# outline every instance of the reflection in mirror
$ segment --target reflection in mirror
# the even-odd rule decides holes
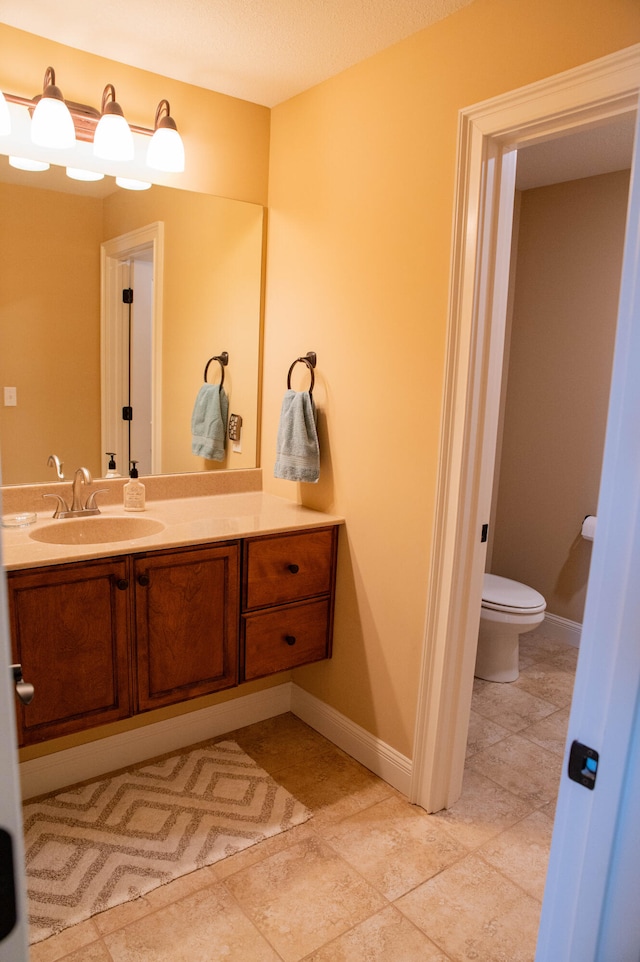
[[[0,400],[0,442],[3,484],[21,484],[55,480],[55,471],[46,464],[51,453],[61,459],[67,479],[80,464],[88,467],[94,477],[104,476],[108,469],[101,405],[106,360],[101,327],[101,292],[107,281],[101,274],[101,248],[119,250],[116,239],[130,237],[160,224],[163,238],[162,275],[145,283],[158,324],[146,333],[151,414],[139,416],[153,421],[147,434],[157,448],[142,457],[132,447],[130,457],[153,465],[154,473],[171,473],[256,466],[261,300],[263,209],[258,205],[155,185],[143,192],[120,190],[111,177],[95,185],[72,182],[55,170],[27,175],[16,172],[0,156],[0,383],[5,390]],[[224,461],[207,461],[191,454],[191,414],[208,359],[228,351],[224,388],[229,398],[229,411],[242,417],[241,441],[227,443]],[[143,251],[120,259],[123,275],[145,276],[144,263],[151,256]],[[129,454],[122,440],[110,442],[120,474],[127,475]],[[132,309],[132,338],[142,332]],[[220,378],[212,364],[208,381]],[[132,387],[140,382],[133,363]],[[4,173],[10,171],[15,180],[7,182]],[[130,323],[123,309],[122,325]],[[32,178],[27,185],[16,176]]]

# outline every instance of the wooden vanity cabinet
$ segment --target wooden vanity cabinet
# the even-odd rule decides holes
[[[25,680],[34,685],[35,697],[28,707],[18,703],[17,716],[19,745],[29,745],[121,719],[131,714],[129,588],[127,558],[113,558],[42,568],[8,572],[7,580],[13,660],[23,666]]]
[[[237,542],[226,542],[221,545],[133,555],[135,598],[136,656],[138,711],[144,711],[235,686],[238,680],[238,634],[239,548]]]
[[[17,707],[19,745],[25,746],[119,720],[127,716],[233,687],[238,684],[331,656],[338,527],[334,526],[207,545],[164,550],[8,572],[9,607],[14,661],[23,665],[24,680],[34,685],[36,695],[30,705]]]
[[[330,657],[332,637],[338,527],[330,527],[299,532],[245,539],[243,543],[243,568],[241,634],[241,680],[247,681]]]

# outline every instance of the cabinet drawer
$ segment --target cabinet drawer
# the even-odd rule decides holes
[[[297,534],[268,537],[245,541],[245,554],[243,594],[244,610],[291,602],[331,592],[333,584],[336,529],[331,528],[304,532]]]
[[[243,616],[244,644],[244,659],[243,674],[244,680],[250,680],[326,658],[330,655],[331,621],[331,607],[328,598],[318,601],[283,607]]]

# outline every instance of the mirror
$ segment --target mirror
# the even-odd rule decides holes
[[[110,176],[93,185],[73,183],[60,168],[26,175],[11,168],[6,157],[0,157],[0,370],[0,447],[4,485],[54,481],[57,476],[46,460],[53,453],[63,462],[66,479],[82,464],[97,478],[106,474],[108,465],[101,425],[104,350],[101,328],[101,244],[160,223],[164,246],[162,278],[152,278],[161,301],[161,327],[150,376],[157,401],[153,437],[159,440],[154,469],[158,474],[256,467],[262,282],[263,208],[255,204],[154,185],[147,191],[122,190]],[[229,398],[229,412],[242,416],[240,443],[227,442],[224,461],[207,461],[191,453],[191,413],[209,359],[224,352],[230,357],[224,371],[224,388]],[[127,475],[127,454],[114,447],[119,473]],[[207,381],[220,381],[221,365],[211,363]]]

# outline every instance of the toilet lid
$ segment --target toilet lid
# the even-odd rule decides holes
[[[537,613],[545,610],[546,606],[545,598],[536,590],[519,582],[499,576],[484,573],[482,606],[489,609],[514,613],[522,612]]]

